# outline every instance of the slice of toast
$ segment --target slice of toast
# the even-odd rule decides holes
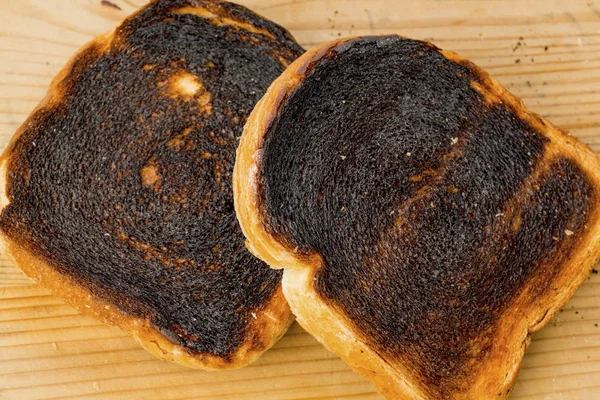
[[[210,0],[163,0],[153,2],[125,20],[116,30],[98,38],[82,48],[52,82],[48,94],[15,135],[1,159],[1,186],[5,188],[0,219],[0,231],[17,264],[30,276],[80,310],[129,331],[153,355],[192,367],[210,370],[238,368],[250,363],[282,336],[293,319],[281,291],[281,275],[248,253],[234,211],[231,183],[236,145],[250,111],[272,82],[303,51],[288,32],[239,5]]]
[[[589,274],[600,253],[600,161],[591,149],[531,112],[484,71],[454,53],[445,52],[428,43],[394,36],[343,39],[327,44],[303,55],[276,80],[251,114],[239,146],[234,175],[236,210],[250,250],[274,268],[284,268],[283,291],[300,325],[372,382],[389,399],[486,399],[506,397],[513,386],[531,333],[543,327]]]

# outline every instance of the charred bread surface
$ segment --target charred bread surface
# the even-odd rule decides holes
[[[53,81],[46,97],[17,132],[1,158],[4,192],[0,222],[1,233],[19,267],[82,311],[112,323],[132,333],[152,354],[192,367],[207,369],[240,368],[255,359],[283,334],[293,319],[281,291],[281,275],[250,254],[235,216],[231,183],[236,145],[248,115],[273,80],[303,51],[286,30],[238,5],[212,0],[165,0],[153,2],[125,20],[118,28],[83,47]]]
[[[372,382],[389,399],[474,399],[505,398],[512,388],[532,332],[542,328],[587,277],[600,252],[600,161],[591,149],[533,113],[479,67],[453,53],[442,51],[429,43],[395,36],[379,36],[345,39],[328,43],[303,55],[276,80],[250,116],[239,147],[234,174],[236,210],[250,250],[275,268],[284,268],[283,291],[300,324]]]

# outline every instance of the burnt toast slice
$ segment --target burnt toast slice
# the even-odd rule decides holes
[[[513,387],[531,333],[543,327],[588,275],[600,252],[600,160],[591,149],[532,112],[480,68],[456,54],[440,50],[430,43],[394,36],[380,36],[344,39],[325,44],[303,55],[276,80],[251,114],[239,146],[234,174],[235,207],[250,251],[276,269],[284,269],[283,291],[299,324],[371,382],[389,399],[482,399],[505,398]]]
[[[5,188],[0,219],[0,231],[13,257],[24,272],[82,311],[131,332],[151,354],[188,366],[208,370],[238,368],[250,363],[282,336],[294,318],[281,292],[281,274],[249,254],[234,212],[231,182],[237,142],[250,112],[272,82],[303,51],[286,30],[243,7],[225,2],[206,0],[156,0],[126,19],[118,28],[84,46],[52,82],[47,95],[15,135],[1,158],[0,184]]]

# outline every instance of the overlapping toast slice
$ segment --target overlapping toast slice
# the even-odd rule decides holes
[[[428,43],[394,36],[341,39],[304,54],[276,80],[250,116],[239,147],[234,174],[235,207],[250,250],[274,268],[284,268],[283,292],[300,324],[374,384],[389,399],[504,399],[513,386],[531,333],[543,327],[588,275],[600,252],[600,160],[588,147],[531,112],[484,71],[454,53],[443,51]]]
[[[237,142],[249,113],[271,83],[303,50],[284,29],[238,5],[212,0],[156,0],[125,20],[116,30],[93,41],[80,50],[52,83],[48,94],[15,135],[1,159],[1,185],[6,188],[0,219],[1,234],[20,268],[82,311],[130,331],[147,350],[159,357],[202,369],[235,369],[251,362],[283,335],[293,318],[281,292],[281,275],[248,253],[234,212],[231,180]]]

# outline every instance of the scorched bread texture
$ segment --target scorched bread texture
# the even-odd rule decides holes
[[[523,105],[478,67],[454,54],[442,51],[428,43],[392,36],[347,39],[325,45],[301,57],[272,86],[250,118],[239,149],[234,182],[238,214],[252,251],[278,269],[284,267],[284,293],[300,323],[360,372],[375,382],[379,390],[390,398],[496,398],[506,396],[513,384],[531,331],[542,326],[586,276],[598,255],[598,196],[600,163],[592,151],[525,109]]]
[[[281,273],[270,269],[248,252],[234,212],[231,182],[236,144],[248,115],[273,80],[303,51],[284,29],[242,7],[225,2],[197,0],[163,0],[152,3],[124,21],[114,32],[96,39],[80,51],[54,81],[46,98],[18,131],[2,158],[8,203],[0,216],[0,227],[18,263],[28,273],[83,310],[129,330],[153,353],[189,366],[212,369],[241,367],[254,359],[284,333],[292,319],[280,289]]]

